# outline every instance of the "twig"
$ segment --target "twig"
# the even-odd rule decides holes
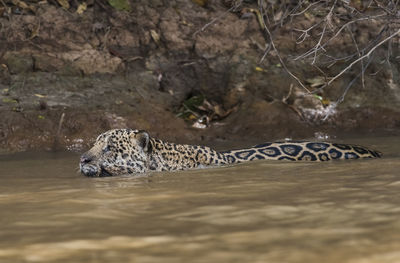
[[[304,13],[313,6],[318,4],[323,1],[321,1],[321,0],[314,3],[311,3],[310,5],[300,12],[294,14],[290,14],[290,16],[296,16],[300,15]]]
[[[333,36],[320,46],[320,48],[324,48],[328,43],[338,36],[341,32],[343,30],[349,25],[360,21],[374,19],[381,17],[386,16],[386,14],[380,14],[380,15],[364,17],[350,21],[345,24],[336,32],[334,36]],[[303,59],[313,54],[313,53],[319,51],[314,48],[313,46],[313,48],[301,55],[293,59],[295,61],[301,59]]]
[[[273,45],[269,44],[266,48],[262,57],[263,58],[261,58],[259,63],[260,63],[264,60],[266,56],[269,52],[271,50],[271,46]]]
[[[347,28],[348,30],[353,42],[355,46],[359,57],[361,56],[361,53],[359,49],[358,45],[354,36],[352,32],[348,26]],[[364,71],[365,73],[364,66],[364,62],[365,61],[361,60],[361,73],[362,71],[361,77],[362,87],[365,88],[365,84]]]
[[[65,115],[64,111],[61,115],[58,125],[57,133],[56,134],[54,138],[53,146],[53,150],[57,150],[59,147],[59,146],[61,139],[61,131],[64,120]]]
[[[265,23],[264,17],[262,14],[262,20],[264,28],[267,33],[271,43],[272,48],[273,48],[276,53],[279,60],[281,64],[289,75],[293,78],[309,93],[311,93],[309,89],[306,88],[304,84],[300,81],[301,80],[288,70],[276,47],[273,40],[272,35]],[[260,13],[263,14],[262,5],[260,5]],[[263,63],[262,62],[265,57],[265,54],[260,61],[259,63]],[[263,2],[263,0],[260,0],[260,2]]]
[[[337,0],[335,0],[330,9],[327,15],[324,19],[323,21],[324,23],[323,30],[320,37],[318,43],[309,51],[305,53],[311,52],[310,53],[310,54],[314,53],[314,58],[311,64],[315,64],[317,56],[317,54],[320,49],[324,49],[323,45],[321,45],[321,43],[325,34],[326,28],[330,22],[334,8],[337,2]]]
[[[294,31],[298,31],[303,33],[297,38],[296,43],[296,44],[300,44],[301,43],[310,35],[307,33],[322,23],[324,21],[321,21],[317,23],[305,30],[299,29],[293,29]],[[299,41],[298,41],[301,37],[302,39]]]
[[[397,10],[391,10],[382,5],[381,3],[375,0],[374,1],[378,7],[385,11],[387,13],[391,15],[395,15],[395,11]]]
[[[65,113],[63,112],[61,116],[59,121],[57,133],[57,137],[59,138],[61,133],[62,125],[64,121]]]
[[[343,93],[338,99],[336,102],[336,106],[337,105],[344,101],[344,97],[345,97],[347,93],[350,88],[359,77],[361,76],[363,77],[366,70],[372,61],[372,57],[374,56],[371,56],[368,61],[367,63],[361,72],[348,84]]]
[[[0,0],[0,1],[4,7],[6,12],[8,12],[8,8],[9,9],[6,4],[3,0]]]
[[[311,64],[315,64],[317,56],[317,53],[320,47],[322,49],[325,51],[325,49],[321,46],[321,42],[324,36],[326,30],[327,24],[328,23],[325,23],[323,29],[322,34],[321,32],[321,36],[318,42],[314,48],[315,50],[314,54],[314,58]]]
[[[400,34],[400,29],[397,30],[397,31],[380,42],[372,48],[371,47],[370,51],[363,56],[354,61],[344,69],[338,74],[329,81],[325,86],[328,86],[339,77],[342,75],[355,64],[361,60],[365,58],[370,56],[373,51],[387,41],[391,39],[395,36],[399,34]]]
[[[301,7],[304,2],[304,0],[301,0],[290,12],[286,12],[287,10],[286,8],[285,12],[286,14],[281,16],[283,17],[276,23],[271,27],[274,27],[280,24],[282,27],[284,22],[289,16],[290,18],[290,20],[294,17],[302,14],[308,10],[311,7],[324,1],[322,0],[320,0],[316,2],[311,4],[302,11],[297,13],[293,13],[295,12]],[[282,5],[286,4],[284,3],[286,2],[282,2]],[[273,9],[272,10],[273,12]]]
[[[325,53],[323,55],[331,59],[333,61],[320,62],[323,63],[332,63],[326,67],[329,68],[334,65],[337,61],[347,61],[353,58],[354,57],[359,55],[358,52],[355,52],[355,53],[342,57],[336,58],[329,55]],[[360,50],[361,55],[362,54],[371,47],[372,47],[378,43],[381,38],[382,34],[388,29],[387,25],[385,25],[378,34],[376,38],[368,43],[364,48]]]
[[[5,8],[5,12],[7,12],[7,16],[9,21],[11,21],[11,14],[10,9],[12,8],[9,8],[3,0],[0,0],[0,1],[4,7]]]
[[[211,20],[209,23],[205,24],[202,28],[198,30],[194,33],[193,32],[193,37],[194,39],[197,35],[198,34],[205,31],[207,28],[218,20],[220,19],[233,10],[240,6],[241,3],[237,4],[239,5],[234,5],[226,11],[220,15]]]

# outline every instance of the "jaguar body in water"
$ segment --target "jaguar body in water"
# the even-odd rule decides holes
[[[170,171],[232,164],[261,159],[272,160],[311,161],[326,161],[338,159],[381,158],[381,153],[362,146],[325,142],[287,141],[283,142],[265,143],[244,149],[224,151],[216,151],[208,147],[170,143],[153,138],[146,131],[129,129],[114,129],[99,135],[93,147],[80,157],[80,170],[83,175],[97,177],[130,174],[139,174],[154,171]]]

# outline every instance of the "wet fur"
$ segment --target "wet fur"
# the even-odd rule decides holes
[[[157,139],[151,138],[146,131],[126,129],[114,129],[100,135],[92,148],[81,156],[80,167],[81,173],[87,176],[110,176],[126,174],[138,174],[153,171],[167,171],[182,170],[210,166],[216,166],[263,159],[274,160],[307,161],[327,161],[335,159],[381,158],[381,153],[361,146],[323,142],[295,142],[291,141],[285,142],[266,143],[245,149],[218,152],[208,147],[178,144],[165,142]]]

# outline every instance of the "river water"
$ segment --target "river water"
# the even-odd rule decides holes
[[[372,146],[384,152],[384,158],[373,160],[349,161],[335,161],[327,163],[261,161],[226,167],[169,173],[157,173],[141,177],[86,178],[78,174],[78,153],[37,153],[0,156],[0,262],[208,262],[324,262],[375,263],[400,262],[400,137],[378,138],[358,139],[356,143]]]

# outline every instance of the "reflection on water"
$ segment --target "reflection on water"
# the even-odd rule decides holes
[[[400,154],[400,138],[380,138],[373,141],[356,141],[361,144],[372,145],[385,153],[385,158],[374,160],[350,161],[323,163],[303,163],[264,161],[228,167],[169,173],[159,173],[143,177],[85,178],[77,173],[78,154],[27,154],[0,157],[0,262],[349,262],[353,263],[380,262],[400,262]]]

